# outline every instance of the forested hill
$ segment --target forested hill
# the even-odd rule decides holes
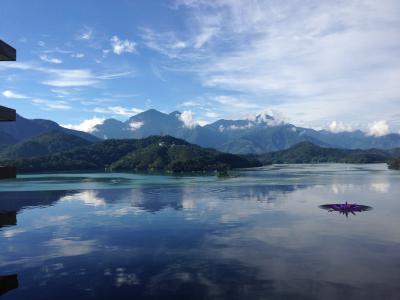
[[[278,163],[330,163],[328,162],[337,163],[383,163],[392,158],[400,152],[400,149],[384,150],[377,149],[361,150],[354,150],[330,148],[321,147],[308,142],[303,142],[298,144],[297,144],[288,149],[259,155],[257,157],[263,164]]]
[[[153,171],[176,172],[195,172],[221,170],[225,170],[235,168],[252,167],[261,165],[258,161],[231,154],[222,153],[216,150],[204,148],[170,136],[154,136],[142,139],[118,140],[108,140],[77,148],[72,150],[50,155],[32,158],[14,160],[3,162],[17,167],[18,172],[38,172],[103,170],[107,168],[117,171]]]
[[[9,146],[0,150],[0,160],[16,160],[25,158],[29,158],[53,154],[67,150],[71,150],[75,148],[92,144],[92,142],[72,134],[61,131],[56,130],[47,132]]]

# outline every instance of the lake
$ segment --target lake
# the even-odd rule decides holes
[[[146,175],[117,173],[97,173],[24,175],[15,180],[0,181],[0,295],[5,299],[268,299],[400,299],[400,172],[388,170],[385,164],[361,165],[326,164],[322,165],[278,165],[237,172],[233,178]],[[347,215],[321,209],[319,205],[347,202],[371,206],[372,210]]]

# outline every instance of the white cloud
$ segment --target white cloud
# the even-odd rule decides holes
[[[206,112],[205,115],[206,117],[211,118],[215,118],[219,117],[219,114],[215,112]]]
[[[97,76],[97,79],[101,79],[108,80],[123,77],[125,77],[134,73],[133,71],[125,71],[127,72],[112,73],[108,73]]]
[[[210,121],[204,120],[198,119],[200,120],[197,120],[198,125],[202,127],[204,127],[206,125],[212,123]]]
[[[0,70],[9,70],[7,69],[15,70],[19,70],[23,71],[30,70],[37,70],[37,67],[31,63],[13,62],[9,62],[5,61],[7,62],[2,62],[0,65]]]
[[[74,58],[81,58],[85,57],[85,54],[81,53],[75,53],[71,54],[71,57]]]
[[[238,94],[261,107],[270,107],[281,111],[297,124],[310,125],[323,127],[329,121],[339,119],[346,124],[351,124],[355,117],[365,125],[373,120],[380,119],[389,119],[388,114],[399,110],[400,80],[400,62],[397,58],[400,45],[398,37],[400,33],[400,2],[393,0],[371,1],[323,1],[311,0],[306,2],[290,1],[227,0],[215,1],[192,0],[176,1],[177,10],[185,5],[183,12],[189,12],[190,26],[187,31],[191,36],[185,41],[199,41],[198,45],[202,45],[202,34],[208,47],[186,47],[184,53],[173,52],[175,59],[180,59],[180,64],[174,64],[171,68],[196,74],[204,86],[227,90],[230,95]],[[153,48],[163,47],[162,32],[153,37]],[[231,109],[227,107],[223,114],[231,114]],[[244,107],[245,101],[242,105],[242,110],[253,110]]]
[[[126,273],[126,270],[123,268],[118,268],[114,271],[116,271],[115,278],[115,286],[119,288],[125,285],[128,286],[136,285],[140,284],[140,282],[136,274],[132,273]],[[110,275],[111,275],[111,272],[106,273]]]
[[[72,239],[59,238],[55,238],[50,240],[46,243],[47,246],[53,249],[52,256],[57,257],[61,256],[62,257],[75,256],[84,255],[93,252],[95,248],[96,242],[95,240],[80,240],[72,238]]]
[[[245,110],[258,110],[261,108],[259,104],[250,102],[251,101],[245,101],[232,96],[219,95],[221,96],[217,96],[213,97],[213,100],[220,104],[234,109]],[[240,112],[243,114],[243,111]]]
[[[197,126],[198,125],[194,118],[194,113],[190,110],[186,110],[188,111],[183,111],[179,117],[179,118],[183,123],[184,127],[189,128],[193,128]]]
[[[65,196],[60,199],[60,201],[69,201],[67,202],[73,201],[77,201],[81,202],[86,205],[93,206],[104,206],[107,204],[106,203],[105,199],[104,199],[98,195],[98,191],[91,190],[87,190],[87,191],[80,192],[75,194]],[[96,119],[95,117],[91,120]],[[74,128],[69,128],[72,129],[76,129]]]
[[[97,83],[99,78],[96,77],[90,70],[80,69],[50,69],[45,71],[53,76],[53,79],[43,81],[42,83],[48,85],[58,87],[64,87],[85,86],[89,86],[93,85]]]
[[[40,99],[33,99],[32,102],[35,105],[39,107],[40,107],[40,109],[49,111],[54,110],[67,110],[72,109],[66,101],[52,101]]]
[[[176,58],[182,55],[184,49],[188,47],[187,43],[177,38],[174,32],[167,32],[159,33],[161,32],[156,32],[149,28],[142,28],[142,38],[144,42],[147,47],[164,55],[170,58]]]
[[[102,57],[105,58],[107,57],[110,52],[110,50],[108,49],[103,49],[102,52],[103,53]]]
[[[20,99],[26,99],[31,98],[22,94],[16,93],[10,90],[6,90],[2,92],[2,95],[7,98]]]
[[[51,58],[46,55],[40,55],[39,57],[42,61],[54,64],[61,64],[62,62],[62,60],[57,58]]]
[[[382,120],[380,121],[376,121],[369,124],[368,129],[368,134],[374,136],[382,136],[387,134],[391,131],[389,131],[389,126],[387,122],[388,121]]]
[[[260,113],[258,113],[251,115],[247,115],[247,119],[255,123],[262,124],[266,124],[270,126],[274,126],[281,125],[285,123],[283,114],[274,110],[265,110]]]
[[[129,125],[129,126],[132,131],[135,131],[141,128],[144,124],[145,123],[140,121],[136,122],[132,121],[134,122],[130,122]]]
[[[52,92],[58,95],[59,96],[68,96],[72,93],[71,92],[70,90],[62,89],[51,89],[51,93]]]
[[[78,36],[78,39],[81,40],[91,40],[93,37],[93,29],[89,27],[85,26],[81,31]]]
[[[126,40],[121,40],[117,37],[119,36],[113,36],[110,41],[111,41],[111,45],[114,53],[118,55],[125,53],[136,53],[136,43],[132,41]]]
[[[328,129],[328,130],[335,133],[342,132],[346,132],[354,131],[351,125],[344,124],[343,122],[333,121],[329,124]]]
[[[216,36],[219,30],[218,27],[205,27],[201,33],[197,36],[195,37],[194,42],[194,48],[198,48],[197,49],[201,48],[215,36]]]
[[[21,229],[15,228],[10,228],[12,229],[7,229],[2,232],[2,235],[7,238],[12,238],[21,233],[24,233],[28,231],[27,229],[19,228]]]
[[[105,119],[104,118],[100,118],[94,117],[93,118],[85,120],[80,123],[75,125],[71,124],[63,124],[60,126],[70,129],[72,129],[87,132],[93,132],[95,130],[95,126],[98,125],[103,124],[103,123]]]
[[[387,193],[389,191],[390,187],[391,186],[389,182],[378,182],[376,183],[372,183],[370,186],[371,190],[372,190],[379,193]]]
[[[234,125],[230,125],[227,129],[234,130],[242,130],[249,129],[253,127],[254,127],[254,123],[250,123],[250,121],[248,124],[241,126]],[[219,129],[221,131],[223,131],[223,129],[226,129],[221,125]]]
[[[121,115],[126,116],[130,116],[135,115],[141,112],[143,112],[143,110],[138,108],[128,108],[120,106],[108,106],[110,107],[102,108],[98,107],[94,109],[94,112],[109,114]]]
[[[176,42],[172,44],[171,43],[171,48],[174,49],[183,49],[187,47],[187,43],[186,43],[182,41],[178,41]]]
[[[89,69],[74,69],[52,68],[45,67],[38,65],[30,63],[21,63],[17,62],[13,63],[9,63],[5,62],[5,63],[0,64],[0,71],[9,69],[14,70],[29,71],[41,73],[46,75],[47,79],[41,82],[43,84],[58,87],[70,87],[93,86],[103,80],[109,80],[127,76],[132,74],[134,71],[129,71],[113,73],[97,74]],[[42,78],[42,76],[38,78]]]
[[[193,101],[187,101],[183,103],[182,102],[182,106],[187,107],[192,107],[201,106],[201,103]]]

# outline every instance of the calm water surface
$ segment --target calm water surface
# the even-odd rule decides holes
[[[5,299],[400,299],[400,172],[386,170],[386,165],[288,165],[241,171],[235,178],[152,176],[116,173],[110,174],[54,174],[21,176],[16,180],[0,181],[0,296]],[[329,203],[341,203],[346,201],[372,206],[373,210],[346,216],[323,210],[317,206]]]

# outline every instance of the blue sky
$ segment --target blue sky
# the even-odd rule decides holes
[[[400,18],[400,2],[395,0],[295,1],[222,0],[218,1],[195,0],[157,1],[102,1],[84,0],[54,1],[44,0],[32,1],[14,0],[2,3],[0,14],[0,38],[18,48],[18,62],[0,63],[0,104],[16,108],[21,115],[31,118],[46,118],[71,127],[89,131],[93,125],[112,117],[123,120],[140,111],[153,108],[166,112],[176,110],[187,111],[186,116],[201,124],[224,118],[241,118],[262,112],[268,112],[279,118],[297,125],[340,131],[362,129],[374,135],[400,131]]]

